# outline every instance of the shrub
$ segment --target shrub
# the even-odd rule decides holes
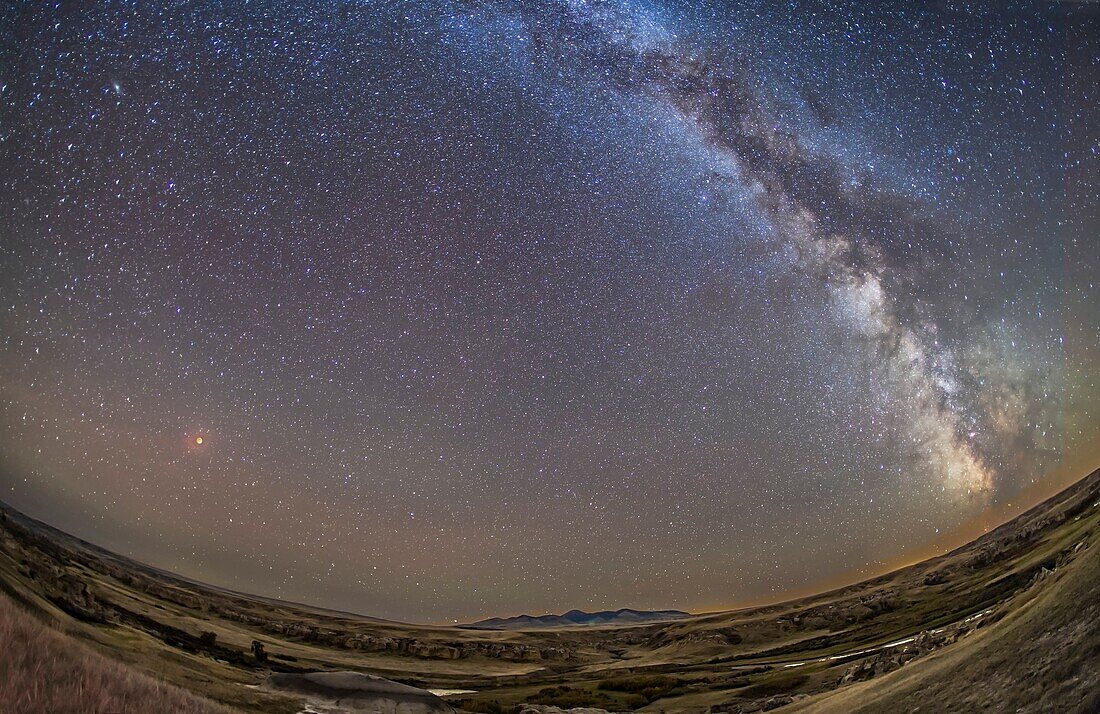
[[[515,706],[508,706],[502,705],[498,700],[484,700],[462,699],[455,702],[451,702],[453,706],[467,712],[478,714],[511,714],[519,708]]]
[[[528,699],[529,703],[552,706],[567,709],[582,707],[595,707],[604,708],[612,700],[605,694],[582,689],[573,689],[567,686],[543,688],[535,697]]]
[[[629,692],[630,696],[625,699],[631,708],[635,709],[672,694],[680,692],[681,681],[673,677],[660,675],[613,678],[599,683],[598,689],[608,691]]]
[[[678,680],[672,677],[661,675],[650,675],[648,676],[624,677],[604,680],[599,683],[598,689],[607,691],[640,692],[649,689],[670,689],[678,684]]]

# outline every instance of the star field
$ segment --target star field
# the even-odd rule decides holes
[[[1100,421],[1097,179],[1100,34],[1089,6],[818,3],[464,2],[312,2],[298,3],[111,3],[83,9],[17,2],[0,11],[0,498],[61,528],[138,559],[228,587],[398,619],[434,622],[582,607],[722,607],[884,567],[1040,483],[1095,466]]]

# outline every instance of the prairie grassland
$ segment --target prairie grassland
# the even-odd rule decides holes
[[[7,714],[114,714],[160,712],[177,712],[181,714],[230,714],[231,710],[102,657],[71,637],[44,625],[5,596],[0,595],[0,712]]]
[[[0,589],[12,599],[0,598],[0,714],[31,712],[193,712],[220,711],[290,714],[301,711],[300,700],[259,687],[272,672],[351,671],[369,673],[418,687],[465,691],[449,701],[470,712],[515,712],[527,703],[655,712],[743,712],[765,710],[840,712],[947,711],[1100,711],[1100,626],[1100,469],[1064,491],[960,548],[893,572],[819,594],[774,604],[630,626],[502,631],[397,623],[238,593],[182,579],[103,550],[29,518],[0,503]],[[263,644],[264,657],[256,656],[253,642]]]

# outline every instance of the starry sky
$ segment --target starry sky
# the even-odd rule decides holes
[[[1099,100],[1100,16],[1090,4],[433,0],[395,2],[6,2],[0,16],[0,498],[56,526],[133,557],[223,586],[408,621],[451,622],[492,615],[629,606],[706,609],[768,599],[848,574],[875,572],[1045,484],[1065,483],[1100,463]]]

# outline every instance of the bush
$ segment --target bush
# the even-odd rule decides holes
[[[664,690],[677,686],[678,680],[672,677],[661,675],[651,675],[649,676],[625,677],[604,680],[599,683],[598,689],[607,691],[640,692],[649,689]]]
[[[459,709],[476,714],[511,714],[519,708],[515,706],[505,706],[496,700],[485,700],[463,699],[456,703],[452,701],[452,705]]]
[[[631,694],[625,700],[631,709],[636,709],[679,691],[681,681],[673,677],[660,675],[613,678],[600,682],[597,688],[604,691],[627,692]]]
[[[583,707],[590,707],[607,708],[607,704],[612,700],[605,694],[582,689],[573,689],[567,686],[543,688],[535,697],[528,699],[529,703],[558,707],[564,709]]]

